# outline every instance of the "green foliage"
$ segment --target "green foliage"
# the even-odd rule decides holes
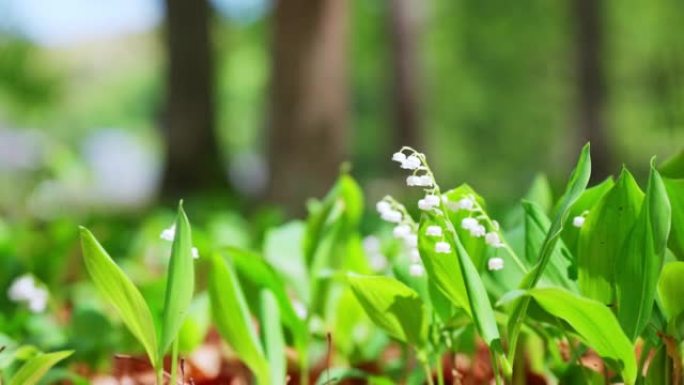
[[[620,372],[626,384],[632,384],[636,381],[637,369],[636,360],[634,354],[634,348],[628,337],[623,333],[616,318],[609,309],[599,302],[573,294],[560,288],[538,288],[530,290],[523,294],[532,299],[549,314],[567,324],[578,334],[586,344],[596,351],[599,355],[612,361]]]
[[[211,256],[211,264],[208,286],[214,323],[222,336],[245,363],[254,373],[259,385],[271,384],[269,364],[257,334],[253,326],[251,316],[243,292],[235,274],[230,266],[218,254]]]
[[[190,224],[180,202],[178,210],[178,217],[175,224],[176,233],[174,238],[168,270],[161,333],[161,339],[159,347],[159,358],[163,357],[175,339],[187,316],[194,292],[194,265],[192,253],[192,241]]]
[[[143,346],[151,362],[156,365],[158,361],[158,349],[157,334],[151,312],[143,297],[135,286],[111,258],[89,230],[81,227],[81,240],[86,268],[93,282],[102,296],[115,308],[127,327]]]
[[[283,334],[280,315],[279,306],[273,294],[267,290],[261,290],[262,313],[264,322],[263,329],[263,338],[265,347],[266,355],[270,370],[270,377],[273,385],[285,385],[286,381],[287,363],[286,364],[285,350],[286,346]]]
[[[427,338],[428,320],[423,303],[416,292],[395,279],[379,276],[366,276],[354,274],[349,274],[347,278],[356,297],[370,318],[379,326],[394,338],[411,345],[420,350],[425,348]]]
[[[652,163],[652,166],[645,197],[636,223],[622,249],[622,258],[616,266],[617,309],[618,318],[627,335],[633,340],[637,338],[650,318],[653,307],[659,275],[664,262],[666,245],[670,229],[671,209],[662,179]]]
[[[627,169],[623,169],[615,184],[590,211],[585,222],[580,231],[578,251],[579,284],[583,294],[606,304],[613,304],[615,300],[615,267],[624,257],[623,253],[624,243],[630,234],[636,222],[644,195],[636,182]]]
[[[38,383],[48,370],[61,361],[72,355],[74,351],[59,351],[61,352],[45,353],[39,353],[34,357],[29,359],[8,382],[8,385],[34,385]]]

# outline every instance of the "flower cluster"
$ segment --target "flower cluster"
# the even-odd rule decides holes
[[[173,241],[175,237],[175,230],[176,232],[175,224],[172,225],[172,226],[163,230],[160,235],[160,238],[166,241],[173,242]],[[198,259],[199,257],[199,252],[197,248],[196,247],[192,247],[191,251],[193,259]]]
[[[22,303],[26,304],[29,310],[34,313],[40,313],[44,311],[47,305],[49,294],[47,290],[43,287],[38,285],[33,276],[26,274],[14,280],[8,290],[8,296],[11,301],[18,303]]]
[[[417,225],[402,205],[395,201],[391,197],[387,197],[377,203],[376,207],[382,219],[392,223],[396,224],[393,230],[394,237],[403,241],[405,246],[408,251],[410,261],[409,272],[412,276],[420,276],[424,275],[424,267],[422,264],[418,247]]]

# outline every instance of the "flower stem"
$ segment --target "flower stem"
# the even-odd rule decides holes
[[[175,339],[172,345],[171,368],[171,373],[170,384],[172,385],[176,385],[177,381],[178,356],[178,338]]]

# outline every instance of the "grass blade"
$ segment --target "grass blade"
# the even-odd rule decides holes
[[[59,362],[73,354],[73,351],[62,351],[44,354],[40,354],[30,359],[22,366],[8,383],[8,385],[36,385],[40,380],[48,371],[51,368]]]

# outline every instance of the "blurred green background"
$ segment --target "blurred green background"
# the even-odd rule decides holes
[[[182,197],[211,197],[213,203],[247,212],[267,201],[278,204],[289,214],[302,214],[306,197],[319,196],[329,188],[343,161],[348,161],[372,201],[398,189],[400,175],[388,157],[404,143],[426,152],[445,188],[466,181],[496,205],[509,204],[521,196],[538,171],[547,174],[557,191],[583,142],[592,140],[596,180],[619,169],[621,162],[643,174],[651,156],[667,157],[682,148],[684,132],[684,25],[678,21],[684,13],[684,3],[677,0],[640,1],[588,0],[549,1],[403,0],[262,0],[168,1],[2,0],[0,6],[0,210],[6,217],[29,216],[51,217],[63,213],[136,211]]]

